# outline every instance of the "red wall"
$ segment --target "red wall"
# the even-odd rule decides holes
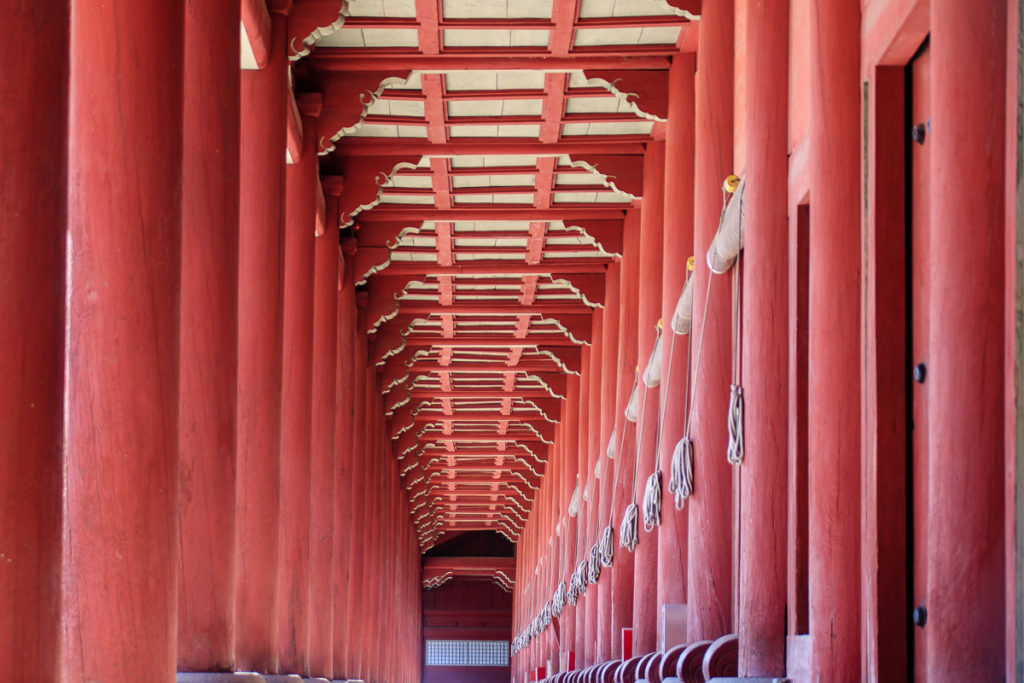
[[[458,579],[449,582],[439,588],[423,592],[424,640],[510,640],[512,633],[512,594],[506,592],[491,581],[481,580]],[[424,667],[423,683],[509,683],[510,667]]]

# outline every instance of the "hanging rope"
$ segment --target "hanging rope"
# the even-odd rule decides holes
[[[598,545],[596,543],[591,549],[588,570],[588,582],[591,584],[596,584],[600,578],[601,570],[601,563],[599,555]]]
[[[732,269],[732,378],[727,419],[728,437],[727,460],[734,465],[741,465],[744,457],[744,404],[742,384],[742,318],[741,314],[742,303],[741,269],[743,253],[741,249],[737,254],[735,263]],[[742,226],[742,205],[739,205],[740,221]],[[729,192],[736,192],[735,183]],[[740,201],[740,197],[734,197],[732,201]],[[725,189],[730,186],[727,179]],[[730,180],[736,177],[730,175]]]
[[[639,508],[636,501],[636,485],[639,475],[639,463],[643,440],[643,425],[645,420],[648,392],[645,384],[641,398],[637,424],[633,474],[631,486],[631,503],[625,508],[619,531],[619,545],[625,548],[630,552],[634,551],[639,539],[638,520]],[[634,384],[634,392],[638,391],[640,384],[637,380]]]
[[[599,546],[600,550],[600,560],[603,567],[611,567],[613,562],[614,554],[614,533],[612,525],[610,524],[604,528]]]
[[[623,519],[620,526],[619,536],[620,536],[619,544],[631,552],[633,552],[638,542],[638,507],[635,502],[631,502],[625,509]]]
[[[673,455],[670,483],[669,487],[674,496],[675,509],[680,510],[684,507],[686,499],[693,493],[693,441],[688,437],[683,437],[676,445]]]
[[[661,471],[657,470],[647,480],[643,502],[643,510],[644,528],[646,532],[650,533],[654,528],[660,524],[660,517],[662,500],[661,491]]]

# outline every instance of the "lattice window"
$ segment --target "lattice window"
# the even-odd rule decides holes
[[[509,665],[509,641],[426,640],[426,666],[481,666],[504,667]]]

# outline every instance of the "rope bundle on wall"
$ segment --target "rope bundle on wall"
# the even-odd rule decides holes
[[[614,533],[612,525],[610,524],[604,528],[600,544],[600,561],[602,566],[607,567],[611,567],[613,563],[614,553]]]
[[[601,570],[601,564],[597,543],[590,549],[590,557],[588,567],[588,582],[591,584],[596,584],[600,578]]]
[[[619,544],[631,552],[634,550],[638,542],[638,507],[636,503],[632,502],[626,507],[621,525],[619,534],[620,538]]]
[[[681,510],[685,504],[685,501],[693,494],[693,441],[688,437],[684,436],[677,444],[673,454],[669,490],[673,494],[676,509]]]
[[[649,532],[653,531],[654,527],[660,524],[660,517],[662,497],[661,496],[661,472],[659,469],[649,477],[646,483],[643,501],[643,511],[644,527],[645,531]]]

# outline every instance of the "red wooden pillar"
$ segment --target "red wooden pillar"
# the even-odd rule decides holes
[[[349,671],[351,659],[351,616],[349,611],[353,596],[353,567],[351,525],[355,512],[351,501],[355,493],[353,447],[353,416],[356,402],[354,398],[355,376],[354,372],[355,334],[355,310],[354,289],[343,272],[341,279],[342,285],[338,294],[338,339],[335,406],[337,416],[335,434],[337,458],[335,468],[336,483],[334,513],[334,591],[333,670],[336,678],[344,678]],[[337,202],[332,196],[330,202]],[[344,270],[345,264],[338,266]]]
[[[589,373],[586,366],[593,348],[584,348],[583,370],[586,374],[582,380],[574,375],[567,376],[567,391],[565,404],[568,409],[568,419],[565,424],[561,453],[562,466],[560,500],[562,531],[556,551],[559,555],[559,571],[555,584],[563,583],[568,591],[570,575],[575,568],[575,551],[578,531],[577,520],[569,514],[572,496],[578,480],[579,453],[587,451],[579,449],[580,438],[584,431],[585,418],[581,419],[587,397],[584,385],[589,386]],[[559,620],[560,631],[559,638],[559,655],[574,651],[576,638],[576,607],[566,602]]]
[[[660,389],[660,410],[663,422],[658,464],[662,472],[662,512],[658,538],[658,586],[657,605],[682,604],[687,600],[685,575],[687,539],[687,510],[677,511],[668,485],[675,446],[684,434],[687,379],[687,338],[672,333],[671,320],[687,276],[686,261],[691,255],[693,240],[693,193],[676,190],[693,186],[694,140],[694,79],[695,57],[692,53],[674,57],[669,74],[669,112],[666,136],[666,157],[665,176],[662,281],[662,383]]]
[[[180,299],[184,3],[171,1],[110,7],[94,3],[73,3],[70,15],[71,45],[69,145],[67,320],[63,613],[64,619],[63,680],[126,680],[173,681],[176,665],[177,492],[179,303]]]
[[[694,448],[694,492],[688,503],[687,627],[688,641],[712,640],[732,631],[732,470],[726,458],[727,444],[727,415],[731,369],[731,289],[729,276],[712,276],[705,262],[706,250],[716,232],[722,208],[722,183],[732,171],[733,99],[733,3],[708,3],[703,7],[696,76],[695,137],[700,143],[696,145],[694,193],[694,299],[692,326],[694,336],[693,399],[691,425]],[[696,359],[698,346],[702,346],[699,363]],[[704,317],[708,286],[711,290]]]
[[[183,148],[182,255],[179,422],[180,490],[179,532],[181,537],[178,594],[178,671],[232,671],[234,660],[235,614],[235,488],[238,308],[240,85],[237,65],[240,7],[236,0],[221,0],[193,6],[185,14],[184,140]]]
[[[589,548],[586,544],[589,531],[589,522],[598,497],[596,488],[599,482],[593,481],[593,466],[600,452],[601,430],[601,369],[604,356],[604,311],[598,308],[592,314],[593,344],[591,348],[587,397],[588,405],[588,418],[585,424],[581,423],[581,429],[586,431],[588,439],[581,440],[578,461],[579,487],[579,507],[576,522],[576,542],[572,550],[575,563],[566,570],[571,573],[582,559]],[[588,616],[592,611],[596,616],[600,592],[595,586],[576,606],[576,635],[574,648],[576,668],[582,669],[586,662],[586,652],[595,648],[596,630],[588,631]],[[605,308],[610,299],[606,281]],[[589,491],[587,501],[583,495],[585,490]]]
[[[0,377],[4,377],[0,400],[0,522],[0,544],[5,555],[0,568],[0,669],[15,677],[56,680],[59,654],[62,460],[61,455],[64,316],[65,231],[67,216],[66,174],[68,30],[66,1],[27,3],[16,0],[0,1],[0,22],[9,38],[0,45],[0,90],[3,94],[0,127],[9,132],[0,138],[0,215],[4,216],[0,249],[0,316],[6,332],[0,336]]]
[[[788,376],[787,307],[788,220],[787,215],[788,173],[787,137],[778,133],[787,128],[789,0],[748,1],[744,4],[746,49],[745,119],[748,139],[754,143],[746,145],[745,244],[742,261],[743,293],[743,337],[742,354],[746,457],[740,469],[742,514],[739,521],[742,550],[739,556],[739,612],[737,616],[740,654],[739,673],[748,676],[781,676],[785,674],[786,560],[787,420],[787,385],[779,379]]]
[[[860,468],[859,403],[849,399],[859,395],[860,225],[860,166],[859,3],[853,0],[816,0],[811,7],[812,41],[811,52],[819,57],[812,63],[810,144],[811,212],[809,275],[809,371],[808,402],[813,411],[809,421],[809,604],[812,651],[811,667],[825,680],[860,678],[859,517]]]
[[[269,672],[277,670],[277,617],[279,467],[281,425],[282,311],[282,257],[281,248],[285,175],[286,101],[285,17],[273,13],[270,64],[263,70],[241,72],[241,161],[239,279],[239,335],[237,439],[236,578],[237,638],[234,663],[238,670]]]
[[[351,317],[352,325],[350,335],[352,382],[346,388],[352,404],[352,426],[349,443],[345,446],[347,455],[342,459],[351,483],[349,487],[350,497],[346,507],[349,515],[341,527],[344,531],[345,552],[350,557],[349,578],[346,591],[345,623],[349,634],[346,644],[347,658],[344,669],[340,673],[350,678],[357,678],[363,661],[361,646],[364,600],[363,582],[364,578],[363,559],[364,549],[362,543],[366,513],[365,505],[367,460],[364,454],[366,407],[364,400],[359,400],[365,395],[365,336],[362,332],[363,309],[359,308],[353,286],[350,282],[345,284],[342,293],[343,304],[351,307]],[[342,366],[345,370],[348,362],[342,357]],[[352,304],[345,303],[346,296],[351,298]],[[340,350],[344,354],[346,349],[343,345]]]
[[[1005,124],[1005,33],[1007,2],[988,0],[966,15],[956,2],[936,0],[931,4],[932,73],[931,166],[934,208],[931,217],[929,280],[931,285],[928,338],[929,357],[913,361],[925,363],[929,437],[928,479],[926,675],[945,680],[998,680],[1004,674],[1005,603],[1003,523],[1003,426],[1001,422],[1003,374],[1003,264]]]
[[[658,451],[659,388],[648,388],[641,382],[638,388],[643,413],[639,417],[636,456],[639,460],[634,488],[635,499],[641,507],[638,523],[639,542],[634,552],[633,647],[636,655],[652,652],[657,648],[657,620],[658,528],[649,534],[644,529],[642,506],[647,480],[658,468]],[[644,162],[643,195],[639,244],[639,279],[637,303],[637,360],[642,375],[656,343],[658,321],[661,316],[662,295],[663,223],[664,210],[666,146],[664,142],[652,142],[648,146]],[[662,482],[667,486],[667,470]]]
[[[636,452],[635,448],[636,426],[625,419],[624,412],[630,399],[637,373],[637,333],[638,311],[637,300],[639,279],[641,216],[638,210],[629,210],[625,219],[620,294],[619,318],[617,332],[619,339],[616,372],[615,418],[617,427],[615,442],[615,461],[609,464],[609,473],[602,472],[602,477],[608,477],[612,486],[611,517],[615,543],[614,563],[610,570],[612,575],[611,614],[611,659],[622,658],[620,629],[632,626],[633,608],[634,555],[619,545],[620,537],[619,530],[626,508],[632,501]],[[609,519],[603,518],[600,525],[606,525]]]
[[[284,253],[283,365],[282,370],[280,543],[278,598],[281,609],[279,615],[279,673],[309,675],[309,598],[310,576],[312,386],[314,246],[318,162],[316,124],[322,102],[319,95],[308,94],[299,99],[303,131],[302,156],[286,168],[286,216]]]
[[[592,513],[591,530],[588,540],[592,543],[598,539],[610,516],[615,461],[608,459],[606,455],[608,445],[614,434],[617,448],[619,440],[615,427],[620,412],[617,406],[616,396],[619,379],[617,371],[619,340],[619,323],[622,304],[621,293],[622,263],[614,263],[609,266],[605,284],[606,294],[603,316],[600,415],[601,442],[599,450],[592,454],[589,471],[593,473],[598,458],[602,461],[601,480],[596,482],[591,491],[597,514]],[[612,636],[611,631],[611,572],[604,570],[598,589],[596,628],[592,637],[588,624],[588,638],[590,643],[596,643],[596,653],[592,650],[588,651],[587,665],[611,659]]]
[[[336,199],[330,196],[327,200],[326,222],[323,232],[315,240],[315,280],[314,285],[312,435],[311,579],[310,666],[311,675],[331,678],[334,669],[335,585],[337,568],[346,554],[341,543],[335,546],[335,519],[338,471],[336,463],[337,402],[339,395],[337,383],[339,312],[338,276],[339,270],[339,253],[337,207]]]

